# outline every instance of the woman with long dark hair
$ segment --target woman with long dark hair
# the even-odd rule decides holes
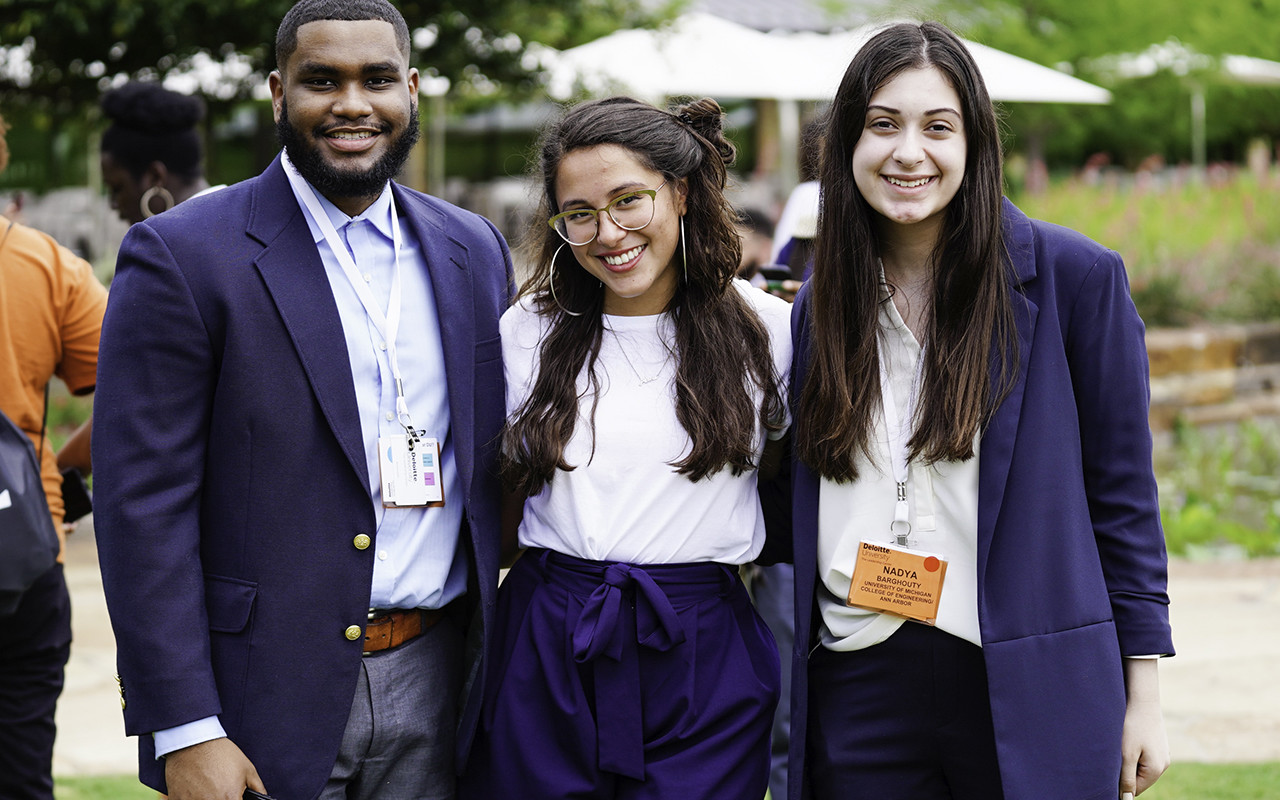
[[[481,726],[461,788],[464,798],[711,798],[763,796],[767,780],[771,721],[780,686],[776,648],[738,578],[738,566],[757,558],[764,540],[756,472],[775,447],[787,419],[779,379],[790,366],[789,305],[734,278],[741,252],[734,211],[723,194],[734,147],[723,138],[721,108],[707,98],[668,112],[624,97],[577,105],[546,132],[541,148],[544,217],[538,222],[536,271],[501,322],[509,417],[504,443],[507,478],[523,514],[517,538],[523,552],[500,589],[497,657],[490,666]]]
[[[1168,765],[1168,748],[1159,707],[1156,657],[1173,653],[1167,611],[1166,560],[1152,469],[1145,340],[1119,256],[1074,232],[1028,218],[1002,197],[1001,144],[996,116],[978,68],[961,41],[941,25],[907,23],[883,29],[854,56],[828,114],[821,171],[823,192],[813,277],[798,297],[794,319],[794,534],[798,619],[793,676],[793,752],[792,797],[841,798],[879,797],[1067,800],[1112,798],[1145,790]]]

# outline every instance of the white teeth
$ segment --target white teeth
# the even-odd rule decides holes
[[[365,139],[373,136],[373,132],[335,132],[330,134],[333,138],[349,140]]]
[[[887,176],[886,177],[887,181],[894,185],[906,188],[913,188],[921,186],[929,182],[932,178],[927,177],[909,181]]]
[[[620,266],[636,258],[645,247],[642,245],[631,249],[619,255],[609,256],[602,256],[603,260],[611,266]]]

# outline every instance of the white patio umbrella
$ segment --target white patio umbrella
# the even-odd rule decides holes
[[[846,32],[824,34],[809,32],[761,32],[713,15],[691,11],[659,29],[626,29],[560,53],[549,49],[540,57],[549,76],[548,91],[554,97],[565,100],[579,90],[595,96],[624,92],[655,102],[674,96],[710,96],[719,99],[767,99],[779,101],[779,140],[786,153],[796,149],[799,137],[799,101],[831,100],[852,57],[881,26],[867,26]],[[1111,97],[1108,91],[1037,63],[966,40],[994,101],[1109,104]],[[795,166],[784,159],[779,176],[781,186],[791,186],[798,180]]]
[[[567,98],[579,87],[594,95],[612,91],[627,91],[653,100],[668,96],[701,95],[725,98],[823,101],[831,98],[853,55],[881,26],[869,26],[837,34],[763,32],[706,13],[695,12],[683,15],[662,29],[627,29],[561,52],[549,52],[543,62],[549,66],[549,91],[555,98]],[[993,100],[1016,102],[1053,102],[1103,104],[1110,102],[1110,92],[1050,68],[977,43],[965,41],[986,81]]]
[[[1240,55],[1223,55],[1217,58],[1199,52],[1174,38],[1155,44],[1138,53],[1108,55],[1094,60],[1095,67],[1121,78],[1146,77],[1164,69],[1183,78],[1190,95],[1192,163],[1202,170],[1206,164],[1206,110],[1205,85],[1208,80],[1256,86],[1280,86],[1280,62]]]
[[[791,81],[793,53],[783,38],[761,32],[709,14],[694,12],[680,17],[659,29],[626,29],[562,52],[548,50],[542,60],[549,73],[548,91],[554,98],[565,99],[581,89],[595,96],[621,90],[653,101],[669,96],[704,95],[722,98],[807,98],[806,89]]]

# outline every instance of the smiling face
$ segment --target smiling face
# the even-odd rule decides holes
[[[862,196],[888,226],[921,226],[914,231],[935,236],[947,208],[962,183],[965,171],[967,146],[960,97],[940,70],[931,68],[904,70],[876,90],[868,105],[864,127],[853,152],[852,165],[854,180]]]
[[[600,213],[596,238],[587,244],[571,246],[578,263],[604,284],[604,313],[619,315],[651,315],[663,312],[674,295],[678,282],[677,251],[680,219],[685,211],[686,180],[671,180],[656,194],[653,220],[641,230],[629,231],[618,226],[607,213]],[[579,208],[599,210],[619,196],[638,189],[657,189],[665,180],[663,175],[648,168],[630,151],[618,145],[604,144],[571,151],[564,156],[556,170],[555,189],[559,204],[554,213]]]
[[[353,217],[365,209],[401,167],[418,135],[416,99],[418,83],[417,69],[409,69],[391,24],[380,20],[341,21],[325,20],[309,22],[298,28],[296,51],[269,78],[278,133],[291,159],[306,179],[339,208]]]

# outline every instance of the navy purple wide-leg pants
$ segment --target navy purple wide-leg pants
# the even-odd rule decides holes
[[[497,659],[489,667],[482,721],[458,794],[465,800],[516,797],[532,800],[715,800],[764,798],[770,765],[770,732],[780,686],[778,652],[768,629],[754,609],[734,566],[710,563],[649,565],[586,561],[545,550],[528,550],[512,569],[499,592]]]

